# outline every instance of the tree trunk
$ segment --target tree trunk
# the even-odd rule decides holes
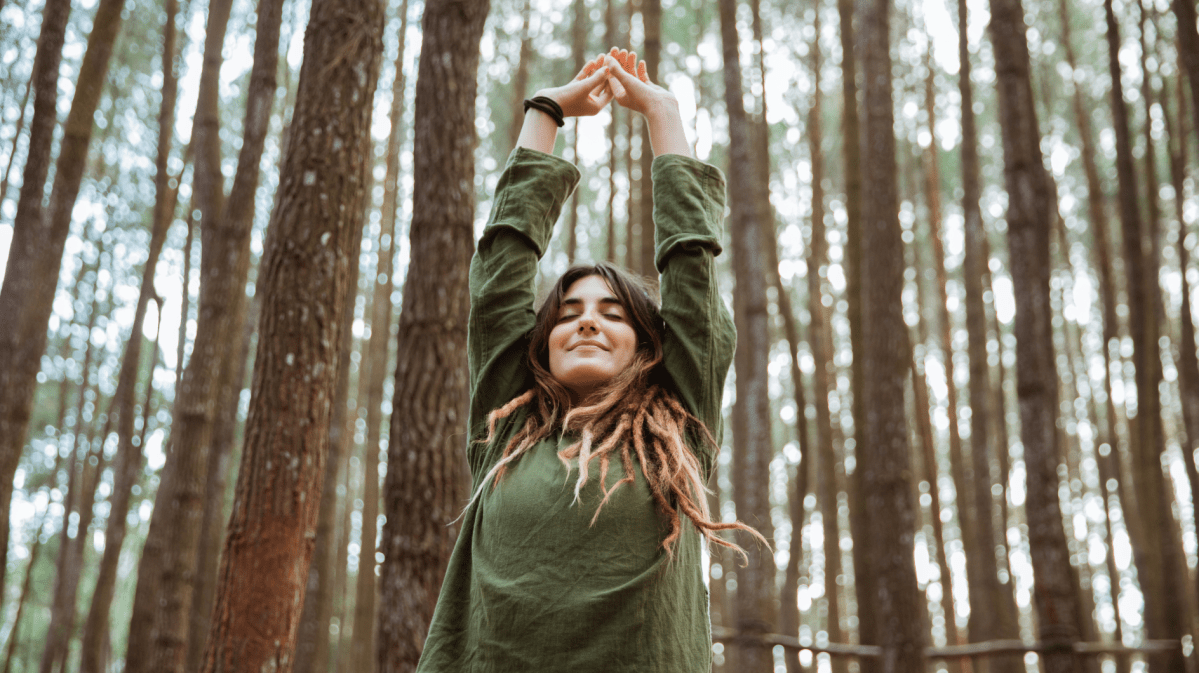
[[[736,385],[736,405],[741,407],[745,427],[737,434],[733,457],[733,492],[738,518],[757,529],[768,540],[773,538],[768,497],[762,485],[770,482],[769,465],[773,455],[770,402],[767,390],[769,350],[768,320],[765,278],[768,256],[763,247],[765,239],[755,183],[759,170],[753,156],[753,140],[744,106],[736,21],[736,0],[719,1],[726,105],[729,119],[730,144],[729,187],[732,210],[730,225],[735,279],[734,310],[740,317]],[[756,545],[747,545],[748,562],[737,570],[736,613],[736,632],[751,635],[773,633],[776,620],[774,600],[775,569],[772,554]],[[736,649],[733,670],[758,673],[774,669],[771,648],[760,645],[739,645]]]
[[[196,340],[175,401],[174,423],[159,493],[146,544],[153,556],[139,567],[138,594],[150,607],[135,602],[126,666],[129,673],[185,670],[190,616],[194,598],[192,578],[196,576],[209,461],[215,439],[216,409],[222,392],[240,365],[221,355],[227,349],[229,334],[241,335],[245,319],[245,285],[249,263],[249,246],[262,151],[276,89],[276,73],[282,1],[269,0],[258,5],[254,60],[250,75],[243,139],[233,184],[227,200],[223,192],[219,140],[218,97],[220,60],[230,9],[224,1],[210,5],[192,142],[196,152],[193,193],[201,213],[202,273]]]
[[[290,669],[315,536],[343,340],[352,338],[338,318],[354,296],[353,268],[359,251],[369,187],[371,113],[382,50],[383,6],[376,2],[314,1],[305,38],[305,54],[280,177],[280,190],[267,232],[259,284],[263,299],[251,399],[235,500],[221,564],[213,622],[205,650],[203,671]],[[334,318],[312,322],[310,316]],[[318,131],[336,127],[336,134]]]
[[[379,618],[376,665],[381,673],[413,670],[418,660],[457,531],[451,523],[465,499],[468,484],[462,442],[468,410],[468,374],[465,358],[468,309],[468,270],[473,249],[475,105],[479,41],[490,5],[489,0],[471,0],[452,5],[428,5],[422,22],[423,40],[416,87],[414,173],[421,178],[415,184],[410,236],[411,254],[397,339],[398,348],[384,500],[385,523],[381,545],[384,556],[379,582],[380,604],[389,607]],[[455,90],[442,86],[445,81],[462,82]]]
[[[113,407],[117,415],[117,451],[113,468],[114,481],[105,534],[105,545],[94,593],[83,632],[80,670],[84,673],[100,673],[104,668],[109,616],[115,589],[117,567],[126,532],[132,487],[142,472],[142,445],[134,442],[134,420],[137,377],[141,360],[144,321],[149,301],[155,295],[154,284],[155,269],[175,210],[177,191],[169,182],[168,163],[173,138],[177,92],[177,71],[171,65],[175,59],[175,21],[178,10],[177,0],[167,0],[163,37],[163,82],[159,118],[158,154],[156,159],[155,196],[150,245],[132,327],[119,373]],[[152,369],[148,387],[153,388]]]
[[[984,279],[989,272],[988,249],[980,205],[981,192],[977,129],[973,107],[973,88],[971,80],[971,57],[968,40],[966,0],[958,0],[959,38],[959,85],[962,118],[961,165],[963,193],[964,237],[963,279],[965,288],[966,322],[969,346],[969,397],[971,413],[971,459],[974,485],[971,505],[961,499],[960,505],[973,507],[975,524],[972,537],[964,539],[967,552],[967,576],[972,585],[970,593],[972,604],[968,625],[970,642],[1018,638],[1017,609],[1011,591],[999,582],[995,550],[1007,532],[1001,528],[998,537],[994,525],[994,498],[990,487],[998,481],[993,477],[991,456],[1008,449],[993,438],[993,431],[1006,421],[998,415],[992,416],[990,371],[987,348],[987,314],[984,302]],[[1025,665],[1018,656],[993,657],[989,663],[990,673],[1022,673]]]
[[[653,190],[651,175],[651,169],[654,156],[651,146],[648,124],[641,123],[641,150],[640,157],[641,175],[638,208],[641,235],[638,254],[640,273],[655,282],[658,275],[654,260],[654,255]],[[662,36],[662,0],[640,0],[644,37],[644,53],[641,57],[646,63],[648,77],[651,82],[659,83]]]
[[[610,110],[611,118],[607,131],[609,157],[608,162],[608,180],[606,246],[605,260],[610,263],[616,263],[617,257],[616,223],[614,210],[616,186],[615,178],[617,163],[617,134],[620,106],[610,106],[606,109]],[[604,19],[604,42],[605,48],[609,48],[616,43],[616,16],[613,4],[615,0],[605,0]]]
[[[863,408],[870,409],[856,453],[861,476],[862,496],[870,514],[866,531],[873,551],[867,562],[875,579],[871,603],[859,605],[859,614],[874,611],[879,642],[887,651],[881,663],[884,673],[922,673],[925,668],[923,649],[926,636],[925,600],[917,584],[914,557],[914,509],[904,391],[910,354],[902,303],[904,260],[898,205],[889,30],[890,0],[875,0],[863,4],[862,26],[857,35],[864,71],[862,190],[871,197],[863,202],[861,238],[861,266],[854,269],[862,288],[862,320],[861,352],[864,387],[861,391]]]
[[[572,38],[573,72],[580,73],[587,63],[587,10],[585,0],[574,0],[574,13],[571,30]],[[572,195],[568,215],[568,234],[567,257],[568,264],[573,264],[577,256],[579,213],[579,190],[576,189]],[[571,158],[576,165],[580,164],[579,155],[579,120],[576,119],[571,132]]]
[[[1138,201],[1138,189],[1118,55],[1120,40],[1111,0],[1105,0],[1110,73],[1112,80],[1111,100],[1116,139],[1120,215],[1128,292],[1129,323],[1133,343],[1136,391],[1136,418],[1129,420],[1133,431],[1134,495],[1139,516],[1140,539],[1132,538],[1138,580],[1144,596],[1146,635],[1152,639],[1176,639],[1182,636],[1181,622],[1184,617],[1174,604],[1181,575],[1176,563],[1170,486],[1164,479],[1160,460],[1165,447],[1161,429],[1161,414],[1158,384],[1162,376],[1158,343],[1159,327],[1156,305],[1160,300],[1156,266],[1145,246]],[[1154,673],[1182,673],[1185,663],[1181,655],[1163,654],[1148,657]]]
[[[3,285],[0,289],[0,315],[7,317],[0,327],[0,510],[7,511],[11,502],[14,475],[24,449],[32,403],[46,339],[46,324],[52,309],[54,287],[50,288],[49,297],[41,286],[48,282],[56,283],[60,265],[51,261],[43,263],[42,257],[49,242],[43,215],[44,190],[48,172],[55,126],[58,94],[58,75],[70,6],[70,0],[49,0],[43,5],[41,28],[31,81],[34,91],[34,112],[30,127],[30,137]],[[6,569],[9,532],[9,517],[0,517],[0,585]]]
[[[1009,196],[1007,217],[1012,277],[1016,302],[1017,386],[1027,478],[1026,512],[1034,577],[1034,600],[1038,622],[1038,640],[1063,644],[1067,649],[1046,652],[1040,657],[1046,673],[1073,673],[1080,670],[1076,656],[1067,648],[1077,640],[1075,621],[1077,605],[1058,496],[1056,431],[1057,387],[1049,293],[1049,244],[1051,205],[1047,177],[1042,162],[1032,88],[1023,8],[1020,0],[991,0],[991,36],[996,60],[998,111],[1003,134],[1005,186]]]
[[[1193,129],[1199,130],[1199,28],[1196,28],[1197,21],[1195,4],[1186,0],[1173,0],[1172,5],[1177,18],[1178,42],[1181,62],[1190,86],[1191,100],[1191,112],[1194,117]],[[1185,133],[1182,137],[1182,142],[1185,146]]]
[[[182,288],[181,297],[180,320],[177,341],[175,376],[176,388],[182,379],[182,374],[184,370],[185,348],[187,340],[187,327],[190,316],[190,283],[195,220],[194,215],[194,202],[189,202],[188,210],[185,218],[187,234],[183,251],[183,271],[180,279]]]
[[[512,117],[508,132],[508,154],[512,151],[518,140],[524,117],[523,101],[527,95],[530,65],[533,56],[532,37],[530,33],[531,0],[525,0],[522,11],[522,27],[518,66],[513,80],[511,109]]]

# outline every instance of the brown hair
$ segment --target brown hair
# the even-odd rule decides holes
[[[709,429],[680,403],[662,366],[664,325],[654,293],[643,280],[616,266],[602,262],[592,265],[573,265],[555,284],[539,310],[530,338],[528,361],[534,377],[534,387],[489,414],[486,444],[493,440],[497,423],[525,405],[531,408],[524,425],[509,441],[501,458],[483,478],[471,501],[477,499],[488,482],[498,485],[508,465],[554,431],[578,431],[580,439],[557,454],[569,471],[572,459],[578,459],[579,475],[575,485],[575,501],[587,480],[591,462],[598,458],[603,497],[591,521],[592,525],[616,488],[634,481],[633,454],[639,461],[658,510],[669,518],[671,529],[662,544],[670,559],[682,531],[681,510],[708,541],[744,553],[741,547],[714,535],[718,530],[746,530],[769,548],[769,543],[754,529],[741,522],[723,523],[711,519],[699,460],[686,442],[719,448]],[[629,366],[579,406],[572,406],[570,392],[548,371],[548,341],[569,288],[577,281],[588,276],[601,276],[620,302],[637,336],[637,350]],[[621,462],[625,476],[608,489],[605,481],[613,456]]]

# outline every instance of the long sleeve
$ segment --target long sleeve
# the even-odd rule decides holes
[[[656,227],[655,263],[661,274],[662,315],[665,322],[664,364],[685,406],[702,421],[719,442],[723,432],[721,409],[724,382],[733,358],[736,336],[732,318],[719,293],[714,257],[720,253],[725,207],[725,179],[718,168],[679,154],[655,157],[651,168],[654,190],[654,219]],[[714,464],[714,455],[701,445],[699,457],[707,478]]]
[[[535,323],[535,278],[538,259],[544,254],[562,206],[580,180],[576,166],[555,156],[521,147],[512,152],[497,185],[492,209],[470,266],[471,307],[468,328],[468,352],[471,394],[468,455],[473,475],[477,478],[484,463],[483,448],[476,440],[485,436],[487,415],[531,386],[532,376],[526,362],[529,334]]]

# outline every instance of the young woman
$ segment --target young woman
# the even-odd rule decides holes
[[[558,104],[562,116],[594,115],[612,100],[645,116],[655,156],[652,167],[656,253],[663,302],[659,310],[641,281],[608,263],[572,268],[558,281],[539,310],[534,313],[534,276],[560,210],[580,179],[576,167],[552,155],[557,127],[553,105],[529,108],[518,142],[498,183],[491,214],[472,262],[469,346],[471,396],[469,457],[473,486],[418,668],[418,673],[624,673],[708,673],[712,659],[707,590],[702,577],[702,539],[740,549],[713,533],[745,526],[717,523],[707,509],[705,491],[721,435],[721,396],[736,341],[733,324],[717,289],[714,257],[719,253],[726,187],[720,170],[692,158],[674,96],[648,80],[635,54],[615,49],[591,62],[569,85],[537,92]]]

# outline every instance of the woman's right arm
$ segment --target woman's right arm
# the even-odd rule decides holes
[[[528,335],[534,324],[535,277],[538,261],[546,250],[562,206],[578,183],[580,173],[571,163],[546,153],[518,146],[510,156],[497,185],[492,210],[472,260],[470,270],[471,307],[468,328],[468,356],[470,368],[470,434],[472,450],[476,440],[485,435],[488,414],[528,388],[533,383],[525,361]]]

